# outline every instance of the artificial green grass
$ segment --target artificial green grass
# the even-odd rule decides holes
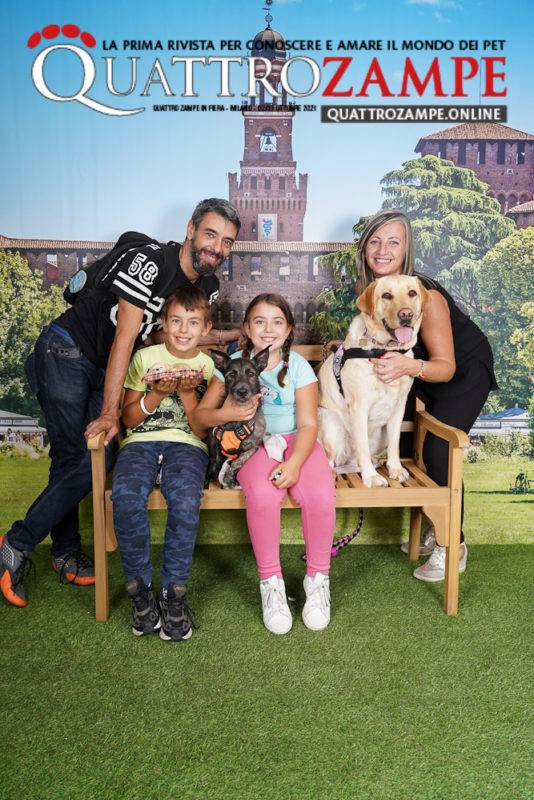
[[[129,627],[129,606],[118,552],[110,555],[110,620],[94,622],[94,590],[61,585],[51,567],[47,541],[34,551],[38,582],[25,579],[29,604],[24,610],[0,603],[0,680],[4,728],[0,740],[0,800],[299,800],[517,800],[534,797],[532,708],[533,648],[532,612],[534,495],[514,496],[506,491],[511,478],[530,463],[505,460],[465,466],[469,556],[467,572],[460,577],[459,616],[447,617],[442,610],[443,584],[424,584],[411,578],[412,565],[397,546],[366,544],[363,535],[398,543],[406,533],[407,513],[367,511],[359,546],[350,546],[332,562],[332,623],[317,634],[305,629],[300,617],[303,603],[301,545],[282,545],[282,565],[294,618],[293,631],[277,638],[262,626],[256,567],[249,544],[197,545],[188,592],[200,627],[187,643],[163,643],[158,637],[134,638]],[[21,515],[46,479],[46,460],[0,459],[0,531]],[[243,537],[244,514],[221,520],[219,513],[209,512],[212,532],[220,527],[223,538]],[[163,514],[153,513],[155,582],[158,586]],[[296,542],[302,539],[298,517],[283,513],[284,530]],[[82,530],[86,550],[90,548],[90,505],[84,504]],[[338,533],[348,521],[338,519]]]
[[[304,627],[300,617],[303,602],[301,548],[292,544],[281,547],[284,572],[295,623],[288,635],[277,637],[263,629],[255,564],[247,545],[198,546],[189,587],[190,603],[201,626],[187,643],[164,643],[156,636],[136,640],[129,628],[129,607],[117,553],[111,556],[111,617],[105,624],[93,622],[93,590],[61,585],[50,569],[48,547],[36,548],[37,585],[27,581],[29,604],[24,611],[2,605],[1,685],[4,727],[1,746],[2,800],[172,799],[195,800],[429,800],[502,800],[532,797],[532,625],[531,591],[534,568],[534,550],[526,545],[471,546],[468,569],[460,581],[460,614],[449,618],[442,611],[442,584],[423,584],[410,578],[411,564],[396,546],[353,546],[333,561],[331,576],[333,603],[332,623],[324,632],[312,633]],[[160,564],[161,546],[154,547],[154,562]]]

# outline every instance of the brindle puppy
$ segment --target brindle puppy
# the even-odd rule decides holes
[[[210,429],[209,436],[210,462],[210,480],[217,480],[224,461],[229,458],[232,460],[222,477],[221,486],[226,489],[236,488],[237,484],[236,475],[249,458],[256,452],[262,441],[265,430],[265,421],[261,405],[259,402],[255,417],[249,421],[239,421],[226,423],[225,425]],[[255,395],[260,394],[259,374],[267,367],[269,355],[268,346],[251,359],[243,358],[231,359],[226,353],[216,350],[210,350],[215,365],[222,373],[225,379],[226,395],[230,394],[236,404],[244,405]]]

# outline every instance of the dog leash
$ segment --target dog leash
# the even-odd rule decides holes
[[[363,523],[364,513],[363,508],[359,508],[359,513],[357,526],[353,532],[334,541],[331,548],[331,556],[334,557],[358,535],[362,527]],[[302,554],[301,559],[306,562],[306,554]]]

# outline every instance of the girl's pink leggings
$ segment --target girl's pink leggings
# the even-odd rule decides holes
[[[263,444],[238,473],[237,477],[246,497],[248,527],[261,581],[275,575],[282,577],[279,554],[280,536],[280,506],[287,490],[301,508],[303,532],[307,559],[307,574],[312,577],[318,572],[327,575],[329,571],[332,544],[335,527],[335,491],[334,482],[328,462],[322,446],[317,442],[303,465],[297,483],[288,490],[277,488],[268,478],[273,469],[279,462],[269,458]],[[296,434],[288,434],[283,436],[288,445],[284,455],[284,461],[291,455]]]

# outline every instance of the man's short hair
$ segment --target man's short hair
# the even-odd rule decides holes
[[[240,216],[236,208],[227,200],[220,198],[209,198],[200,202],[193,211],[192,218],[193,224],[197,229],[203,217],[208,213],[212,212],[217,214],[235,225],[238,234],[241,226],[241,221]]]
[[[205,322],[209,322],[211,317],[210,305],[206,294],[199,288],[195,286],[184,286],[179,288],[166,298],[162,310],[162,318],[166,319],[171,305],[175,303],[181,305],[185,310],[190,311],[199,310],[203,312]]]

